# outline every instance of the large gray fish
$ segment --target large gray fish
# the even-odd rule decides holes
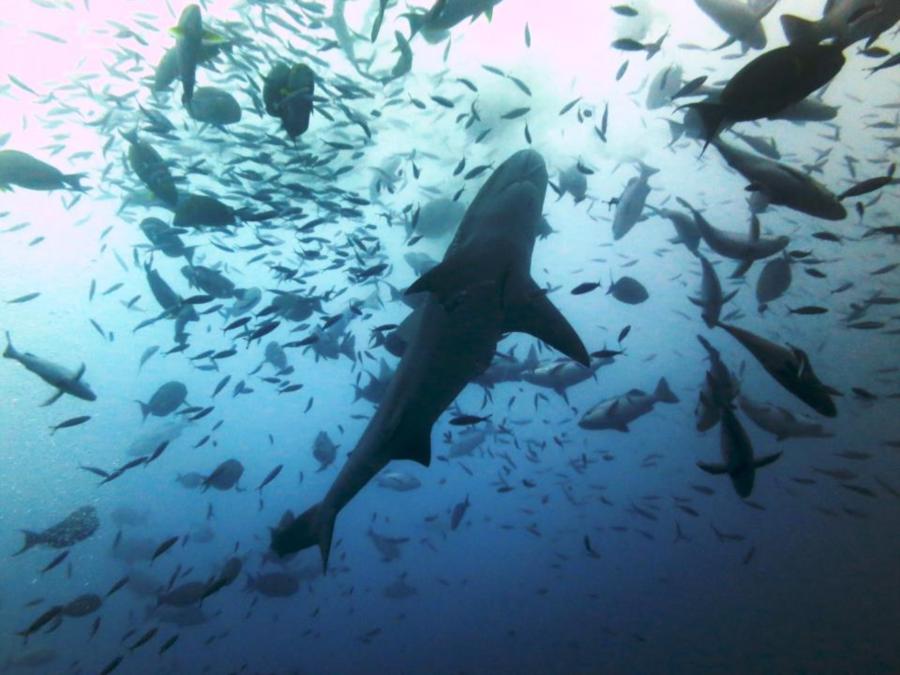
[[[23,152],[12,150],[1,150],[0,155],[0,190],[7,190],[11,186],[17,186],[32,190],[45,191],[59,189],[70,189],[82,192],[86,190],[79,183],[84,174],[64,174],[54,167]]]
[[[566,389],[590,378],[594,377],[599,368],[614,363],[614,359],[607,357],[591,357],[588,365],[568,359],[560,359],[537,365],[529,371],[522,373],[522,380],[538,386],[549,388],[568,401]]]
[[[831,38],[838,46],[845,47],[863,39],[867,40],[867,46],[875,42],[881,34],[893,27],[900,19],[900,4],[895,0],[828,0],[820,20],[813,21],[787,14],[781,16],[781,23],[786,36],[791,43],[815,43]]]
[[[630,178],[617,203],[612,226],[614,240],[619,240],[627,234],[641,218],[646,199],[651,189],[648,184],[649,177],[660,171],[639,161],[640,175]]]
[[[721,323],[717,324],[735,337],[759,362],[769,374],[787,390],[825,417],[836,417],[837,408],[831,398],[832,389],[822,383],[814,373],[806,353],[802,350],[793,346],[784,347],[738,327]]]
[[[706,145],[714,139],[722,128],[736,122],[772,118],[788,107],[799,102],[832,80],[844,65],[845,59],[840,49],[830,45],[795,44],[767,51],[746,65],[734,75],[724,87],[717,101],[707,101],[681,106],[696,111],[702,120]]]
[[[449,30],[466,19],[476,20],[482,13],[491,21],[493,9],[501,0],[436,0],[430,9],[426,12],[416,12],[403,15],[408,19],[412,36],[420,32],[429,43],[439,42],[449,37]]]
[[[144,141],[140,140],[136,130],[121,134],[129,144],[128,156],[129,164],[132,169],[151,192],[169,206],[174,208],[178,199],[178,192],[168,167],[159,153],[149,144]]]
[[[622,395],[608,399],[597,404],[588,410],[578,422],[580,428],[594,430],[614,429],[623,432],[629,432],[628,424],[638,418],[650,412],[657,402],[674,404],[680,401],[671,390],[665,378],[661,378],[653,392],[649,394],[639,389],[633,389]]]
[[[761,212],[769,203],[784,206],[809,215],[829,220],[843,220],[847,215],[847,211],[834,194],[824,186],[806,174],[787,165],[756,154],[740,150],[719,139],[712,142],[727,163],[749,181],[748,189],[752,190],[751,206],[755,212]]]
[[[176,38],[176,50],[179,76],[182,83],[182,102],[184,106],[189,108],[193,97],[196,78],[196,70],[200,57],[203,40],[203,25],[201,13],[199,6],[193,4],[186,7],[180,16],[178,24],[172,31]]]
[[[714,251],[720,255],[739,261],[739,265],[733,273],[731,277],[739,277],[746,273],[754,261],[766,258],[776,254],[784,249],[789,244],[789,238],[783,235],[766,239],[761,236],[761,228],[758,218],[754,215],[751,219],[749,235],[744,235],[719,229],[713,226],[695,209],[686,201],[679,197],[679,202],[691,210],[696,224],[705,243]]]
[[[100,525],[96,510],[93,506],[86,506],[78,509],[69,514],[65,519],[41,532],[22,530],[25,540],[23,547],[14,555],[18,555],[37,545],[41,545],[58,549],[67,548],[90,537],[98,529]]]
[[[756,401],[742,394],[739,399],[740,408],[756,425],[774,435],[778,441],[790,438],[797,438],[806,437],[821,438],[832,437],[833,434],[825,430],[820,424],[800,419],[787,409],[770,404]]]
[[[779,0],[695,0],[696,5],[720,27],[729,37],[718,49],[724,48],[736,42],[740,43],[744,53],[750,49],[764,49],[767,43],[766,35],[761,22]]]
[[[433,424],[471,379],[488,367],[501,335],[511,331],[528,332],[585,365],[590,357],[574,330],[530,276],[531,256],[538,232],[548,179],[545,162],[537,152],[526,150],[514,154],[496,169],[473,200],[443,261],[409,288],[408,293],[429,292],[428,298],[418,310],[423,316],[405,351],[384,400],[322,502],[295,518],[288,511],[272,534],[271,547],[280,557],[318,544],[326,570],[336,516],[357,493],[392,460],[409,459],[428,467],[431,461],[431,431]]]
[[[89,401],[96,401],[96,396],[89,386],[83,379],[86,368],[85,364],[81,365],[77,372],[73,372],[58,365],[27,352],[19,352],[12,346],[10,334],[6,331],[7,345],[3,353],[4,357],[17,361],[30,371],[34,373],[57,390],[42,406],[47,406],[52,404],[64,394],[69,394],[78,398]]]

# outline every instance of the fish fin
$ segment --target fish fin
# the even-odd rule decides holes
[[[812,21],[788,14],[781,15],[781,22],[782,28],[789,43],[793,44],[802,43],[807,43],[814,44],[820,42],[819,31],[819,22]]]
[[[695,464],[702,470],[712,475],[722,475],[728,473],[726,465],[718,463],[710,463],[699,461]]]
[[[630,432],[630,430],[627,424],[623,423],[614,426],[615,429],[621,432],[625,432],[626,433]]]
[[[355,343],[355,335],[351,334],[340,344],[340,352],[347,356],[351,361],[356,362]]]
[[[714,48],[710,51],[718,51],[725,48],[729,47],[737,41],[737,37],[729,37],[725,42]]]
[[[140,406],[142,417],[142,421],[145,421],[150,412],[150,409],[148,405],[140,401],[135,400]]]
[[[736,289],[730,293],[726,294],[723,298],[723,304],[724,304],[732,300],[738,293],[740,289]]]
[[[57,389],[55,393],[43,403],[42,402],[41,407],[45,407],[51,405],[57,401],[64,393],[62,389]]]
[[[169,29],[169,33],[176,38],[181,37],[184,35],[184,31],[178,26],[174,26]]]
[[[7,345],[3,353],[4,358],[9,358],[16,359],[19,355],[13,346],[11,342],[11,337],[9,331],[6,331],[5,335],[7,340]]]
[[[752,214],[750,222],[749,237],[751,241],[755,242],[759,240],[761,235],[761,225],[758,217],[754,214]]]
[[[654,392],[654,397],[657,401],[665,403],[677,403],[680,401],[677,397],[671,390],[666,379],[663,376],[659,381]]]
[[[688,298],[687,298],[690,302],[696,306],[700,307],[704,307],[704,303],[700,300],[696,298],[688,296]]]
[[[86,188],[80,184],[80,180],[86,176],[82,173],[76,173],[74,174],[66,174],[62,176],[62,181],[69,186],[72,190],[80,192],[87,192]]]
[[[572,326],[531,278],[527,278],[524,284],[518,284],[519,288],[512,291],[517,297],[506,303],[507,310],[503,327],[504,332],[524,332],[536,337],[575,361],[587,367],[590,363],[590,358],[583,343]]]
[[[442,305],[446,305],[451,296],[466,289],[467,283],[467,277],[466,270],[470,267],[463,258],[463,256],[455,256],[444,260],[427,272],[422,275],[405,291],[405,295],[410,295],[427,291],[435,294]]]
[[[73,381],[77,382],[78,381],[82,378],[86,370],[86,364],[82,363],[75,375],[73,379]]]
[[[739,278],[743,277],[753,264],[753,260],[748,259],[742,261],[736,266],[734,270],[730,276],[730,278]]]
[[[679,108],[688,108],[695,111],[699,117],[703,128],[703,135],[705,142],[703,148],[704,152],[709,144],[715,139],[722,127],[725,120],[725,109],[720,103],[699,102],[685,105]]]
[[[401,15],[401,18],[404,18],[408,21],[410,29],[410,40],[421,30],[425,23],[427,16],[425,12],[409,12]]]
[[[424,429],[424,433],[418,434],[413,434],[413,438],[405,444],[399,446],[392,455],[392,459],[409,460],[417,462],[426,467],[430,466],[431,458],[431,427]]]
[[[20,550],[12,556],[18,556],[41,542],[40,534],[29,530],[21,530],[25,538],[23,546]]]
[[[319,547],[323,565],[323,572],[327,572],[327,568],[335,521],[337,513],[324,507],[322,502],[311,507],[297,518],[284,518],[277,528],[272,529],[270,547],[280,558],[315,545]]]
[[[754,459],[753,464],[754,468],[758,469],[771,464],[781,457],[782,453],[781,451],[758,458]]]

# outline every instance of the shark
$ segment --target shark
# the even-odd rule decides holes
[[[546,163],[539,153],[528,148],[512,155],[493,171],[469,206],[441,263],[420,277],[405,293],[425,295],[425,301],[414,311],[421,315],[381,404],[322,501],[295,517],[289,510],[271,532],[270,549],[281,558],[317,545],[326,571],[337,514],[393,460],[412,460],[428,468],[431,461],[431,434],[434,423],[468,383],[489,366],[502,335],[513,332],[526,332],[587,367],[591,359],[577,332],[531,277],[530,270],[534,244],[542,228],[542,211],[548,180]]]

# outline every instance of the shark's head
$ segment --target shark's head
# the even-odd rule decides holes
[[[541,155],[533,150],[523,150],[514,154],[500,165],[482,187],[470,205],[459,229],[456,240],[462,245],[474,238],[485,235],[502,237],[532,244],[539,232],[544,199],[548,182],[548,175],[546,165]]]

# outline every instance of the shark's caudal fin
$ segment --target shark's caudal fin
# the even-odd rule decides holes
[[[323,572],[327,571],[336,513],[324,509],[321,502],[310,508],[300,516],[295,518],[288,512],[284,516],[278,527],[272,530],[270,548],[281,557],[300,551],[315,545],[319,546],[323,564]]]
[[[20,550],[16,552],[13,556],[18,556],[41,542],[41,538],[39,534],[28,530],[21,530],[25,538],[23,546]]]
[[[506,315],[503,330],[509,332],[515,331],[527,333],[536,337],[575,361],[589,367],[590,358],[586,348],[574,329],[567,320],[532,279],[528,278],[521,289],[511,299],[506,309]]]

